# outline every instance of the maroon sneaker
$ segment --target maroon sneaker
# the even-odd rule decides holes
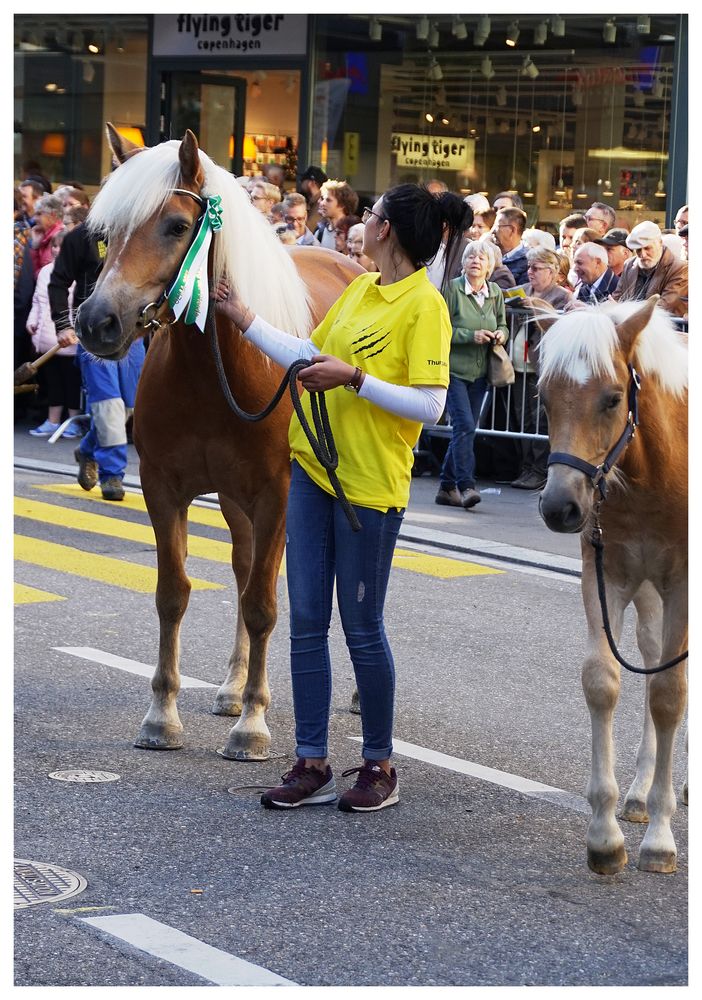
[[[305,766],[304,759],[298,758],[293,768],[282,776],[282,784],[263,793],[261,800],[262,805],[269,809],[287,809],[305,805],[327,804],[335,801],[337,797],[335,781],[329,765],[324,772],[316,768]]]
[[[390,776],[376,763],[367,760],[362,766],[344,771],[342,776],[358,773],[355,785],[344,793],[339,800],[338,808],[343,811],[376,811],[395,804],[399,801],[399,787],[395,769],[391,768]]]

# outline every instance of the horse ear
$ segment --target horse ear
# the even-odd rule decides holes
[[[181,168],[181,176],[184,183],[191,183],[198,188],[202,187],[204,180],[204,172],[200,163],[198,142],[193,132],[188,128],[180,145],[179,156]]]
[[[121,165],[130,156],[135,152],[144,148],[133,143],[121,135],[111,123],[107,121],[106,128],[108,142],[112,151],[114,160],[117,165]]]
[[[641,333],[650,322],[654,309],[660,298],[659,294],[654,294],[647,299],[641,308],[620,323],[616,325],[616,329],[620,344],[628,360],[633,354],[638,339]]]

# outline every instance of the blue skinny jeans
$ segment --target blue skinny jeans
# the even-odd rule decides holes
[[[395,544],[404,512],[392,509],[385,513],[366,507],[354,506],[362,527],[359,532],[353,532],[337,498],[318,487],[294,460],[287,510],[286,560],[290,613],[292,687],[296,725],[296,754],[303,758],[323,758],[328,756],[328,727],[331,701],[332,677],[328,638],[335,582],[339,610],[359,692],[363,737],[363,758],[370,760],[384,760],[391,756],[395,681],[393,657],[384,630],[383,608]]]
[[[442,489],[450,490],[457,486],[459,491],[475,487],[475,463],[474,444],[476,428],[482,401],[487,385],[487,380],[483,377],[470,382],[451,374],[447,394],[447,405],[452,427],[452,434],[440,473],[440,485]]]

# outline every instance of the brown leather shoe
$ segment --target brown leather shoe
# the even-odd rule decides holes
[[[442,487],[438,491],[435,497],[435,503],[441,505],[447,505],[459,507],[462,506],[461,497],[459,492],[456,487],[448,490]]]
[[[479,492],[473,488],[468,488],[460,492],[461,504],[466,510],[476,505],[481,502],[481,497]]]
[[[124,499],[125,493],[121,480],[117,477],[112,477],[101,483],[101,488],[103,499],[115,501],[120,501]]]
[[[98,479],[98,466],[94,459],[89,458],[79,447],[74,452],[75,459],[79,466],[77,480],[80,486],[86,491],[90,491],[97,485]]]

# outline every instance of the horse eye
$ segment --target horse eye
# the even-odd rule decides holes
[[[612,410],[617,408],[620,404],[623,397],[621,393],[616,394],[611,396],[607,399],[605,408]]]
[[[185,235],[188,231],[190,227],[186,223],[182,222],[177,222],[173,224],[171,231],[173,235],[177,237],[181,237]]]

